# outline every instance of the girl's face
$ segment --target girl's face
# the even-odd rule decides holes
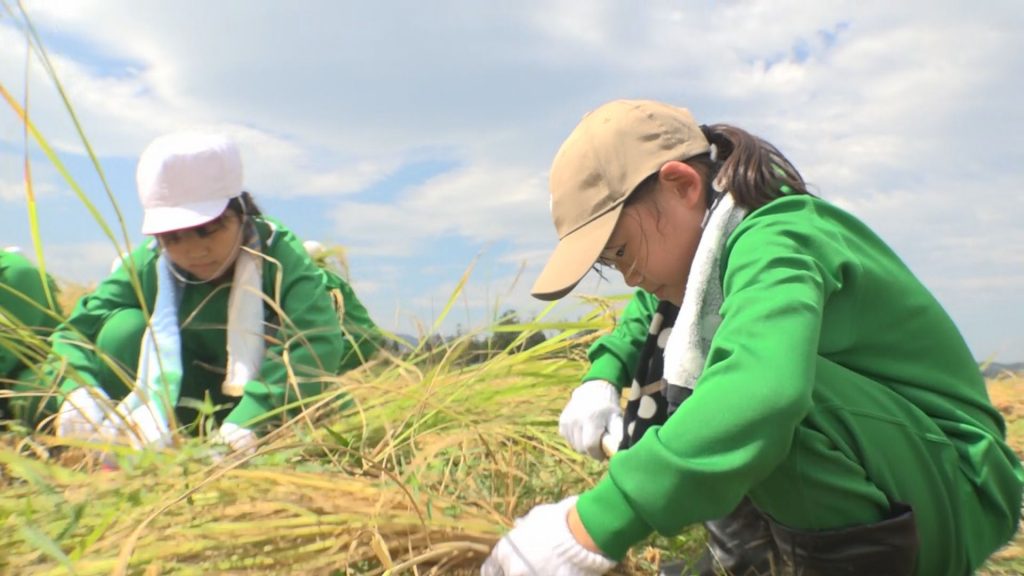
[[[632,287],[638,287],[676,305],[681,305],[686,283],[701,234],[700,226],[706,209],[700,175],[686,164],[676,162],[686,168],[672,167],[666,179],[664,167],[654,189],[643,198],[623,209],[618,222],[598,262],[613,267],[622,273],[626,284]]]
[[[158,234],[157,237],[165,253],[176,266],[202,281],[211,281],[223,276],[237,257],[241,243],[241,219],[233,210],[226,210],[219,217],[200,226]]]

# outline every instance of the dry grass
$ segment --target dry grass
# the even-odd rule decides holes
[[[1024,374],[1005,374],[989,381],[989,392],[993,403],[1005,417],[1007,425],[1007,434],[1009,443],[1020,457],[1024,458]],[[979,573],[980,576],[1004,576],[1024,574],[1024,529],[1019,529],[1016,539],[994,555]]]
[[[404,359],[387,357],[337,379],[336,391],[325,395],[286,426],[265,438],[257,455],[247,460],[219,460],[201,440],[182,438],[176,451],[133,453],[118,446],[71,444],[43,434],[6,436],[0,446],[0,573],[23,574],[291,573],[372,574],[473,573],[511,521],[534,505],[581,491],[600,477],[601,466],[571,452],[557,435],[557,414],[585,366],[581,331],[609,325],[605,312],[523,353],[499,355],[483,363],[465,367],[459,361],[464,341],[433,354]],[[618,569],[621,574],[645,573],[652,558],[650,549]],[[104,452],[120,464],[116,471],[103,470],[99,454]]]
[[[77,283],[58,281],[59,291],[57,295],[57,301],[65,314],[69,315],[79,300],[94,289],[96,285],[86,285]]]
[[[535,505],[586,489],[602,473],[602,466],[573,454],[557,436],[557,414],[586,364],[581,331],[608,325],[609,307],[598,307],[593,318],[522,354],[505,354],[468,367],[458,362],[464,346],[458,342],[438,354],[402,359],[387,357],[337,380],[337,389],[347,390],[350,407],[340,410],[338,392],[329,394],[264,441],[257,455],[247,460],[218,460],[199,439],[183,439],[175,451],[135,454],[113,446],[68,445],[44,434],[0,436],[0,574],[178,574],[235,573],[258,574],[472,574],[511,520]],[[989,382],[993,402],[1007,418],[1010,443],[1024,456],[1024,378],[1008,375]],[[654,539],[619,568],[619,574],[650,574],[662,554],[687,557],[700,549],[701,531],[695,528],[678,539]],[[1024,573],[1024,534],[990,560],[980,574],[994,576]],[[105,471],[98,454],[105,451],[115,456],[121,468]]]
[[[418,387],[381,389],[372,378],[351,388],[361,407],[341,419],[308,412],[287,431],[272,436],[251,461],[214,463],[199,442],[185,441],[180,451],[139,456],[123,454],[109,446],[59,446],[56,439],[37,435],[0,451],[5,470],[0,498],[0,549],[8,551],[0,566],[11,573],[43,573],[180,572],[316,573],[326,571],[374,574],[413,566],[444,573],[477,567],[513,513],[546,495],[531,488],[549,481],[556,491],[578,489],[589,474],[547,434],[536,434],[527,426],[514,432],[511,419],[477,425],[473,409],[452,413],[470,379],[456,373],[443,382],[435,380],[431,391]],[[95,454],[99,449],[119,453],[120,470],[103,471]],[[535,403],[554,401],[553,395],[531,394]],[[557,476],[575,472],[576,482],[560,483]],[[517,416],[529,422],[528,404],[523,404]]]
[[[347,570],[368,574],[404,565],[427,565],[443,571],[476,565],[491,544],[494,521],[484,514],[467,511],[458,517],[428,511],[431,504],[443,510],[449,504],[437,498],[391,490],[377,479],[330,472],[304,473],[281,469],[219,469],[205,479],[182,469],[180,477],[168,476],[169,466],[152,470],[145,467],[128,472],[104,473],[91,470],[61,478],[37,476],[36,481],[8,489],[5,499],[17,499],[20,509],[40,508],[36,514],[16,519],[5,531],[17,541],[4,544],[11,573],[64,573],[67,565],[77,574],[105,574],[126,569],[171,572],[240,570],[271,573]],[[47,558],[47,540],[67,531],[64,567],[52,550]],[[39,545],[35,550],[16,545],[19,538]],[[40,479],[59,491],[38,490]],[[201,482],[190,489],[190,481]]]

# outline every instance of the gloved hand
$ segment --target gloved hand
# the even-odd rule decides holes
[[[218,444],[223,444],[228,446],[231,450],[244,456],[249,456],[255,453],[258,440],[257,435],[251,430],[232,423],[225,422],[220,427],[217,432],[212,435],[211,442]]]
[[[111,417],[111,421],[116,427],[120,435],[126,436],[131,446],[136,449],[151,446],[159,449],[170,446],[172,442],[172,436],[167,423],[158,413],[156,407],[146,403],[139,404],[135,399],[134,391],[118,405],[116,410],[117,414]]]
[[[109,433],[110,429],[105,429],[104,424],[111,411],[110,399],[103,390],[97,387],[82,386],[77,388],[67,395],[60,406],[55,423],[56,435],[62,438],[77,438],[91,440],[103,439],[105,433]]]
[[[556,503],[535,506],[525,517],[517,519],[512,530],[498,542],[481,568],[480,576],[600,576],[615,567],[616,562],[583,547],[570,532],[567,517],[569,511],[575,504],[577,497],[573,496]]]
[[[598,460],[603,460],[605,456],[601,444],[602,437],[608,432],[621,439],[623,422],[619,391],[610,382],[603,380],[590,380],[577,387],[573,392],[559,419],[559,432],[577,452],[589,455]]]

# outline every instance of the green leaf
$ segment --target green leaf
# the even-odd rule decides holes
[[[19,530],[24,540],[41,552],[64,566],[70,574],[77,574],[70,559],[60,548],[58,544],[44,533],[33,526],[20,519],[17,519]]]
[[[86,502],[76,504],[72,507],[70,519],[65,527],[57,536],[55,540],[59,542],[63,541],[78,525],[83,515],[83,513],[86,507]]]

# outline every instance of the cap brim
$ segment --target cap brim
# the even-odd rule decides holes
[[[229,199],[220,198],[213,200],[195,203],[181,206],[152,207],[144,210],[142,229],[143,234],[152,235],[199,226],[216,218],[222,214],[228,205]]]
[[[605,248],[617,222],[624,205],[620,203],[610,210],[562,238],[550,257],[531,289],[531,295],[541,300],[554,300],[562,298],[577,285],[591,268]]]

